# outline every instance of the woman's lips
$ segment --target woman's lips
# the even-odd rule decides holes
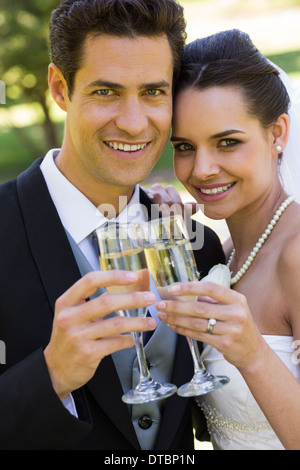
[[[220,184],[208,185],[194,186],[195,189],[203,201],[207,202],[210,201],[215,201],[220,199],[226,196],[231,190],[235,184],[236,183],[229,183],[225,184]]]

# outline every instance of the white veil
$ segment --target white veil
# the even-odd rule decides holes
[[[297,202],[300,203],[300,88],[296,84],[284,71],[274,64],[273,64],[280,72],[280,77],[284,84],[291,100],[291,104],[289,112],[290,122],[290,133],[288,143],[283,153],[283,157],[280,166],[279,172],[282,184],[288,195],[295,195]]]

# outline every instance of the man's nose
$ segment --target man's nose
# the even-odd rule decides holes
[[[148,118],[144,104],[140,102],[139,98],[133,97],[123,102],[120,106],[118,114],[115,120],[117,127],[121,130],[132,136],[136,136],[140,134],[148,128]]]

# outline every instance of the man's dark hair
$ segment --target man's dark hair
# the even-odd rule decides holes
[[[62,0],[60,6],[53,11],[50,22],[50,58],[60,69],[67,83],[70,97],[73,90],[75,74],[81,66],[84,42],[88,36],[95,37],[102,34],[106,34],[117,37],[135,38],[140,36],[149,37],[166,36],[171,47],[174,63],[174,75],[177,75],[186,38],[186,24],[183,13],[183,8],[174,0]]]

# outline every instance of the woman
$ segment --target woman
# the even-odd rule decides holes
[[[159,317],[180,334],[194,337],[206,344],[203,356],[209,370],[216,374],[230,376],[230,384],[197,400],[205,412],[215,449],[300,449],[300,373],[294,341],[300,339],[300,297],[299,280],[300,258],[300,207],[283,187],[279,177],[280,165],[289,136],[289,97],[276,69],[258,52],[247,34],[234,30],[197,40],[186,47],[175,96],[172,138],[176,176],[200,204],[204,204],[206,217],[226,220],[231,236],[230,246],[226,247],[228,264],[232,273],[231,289],[208,282],[182,284],[174,294],[199,296],[199,302],[168,301],[158,303]],[[209,319],[217,320],[208,324]]]

